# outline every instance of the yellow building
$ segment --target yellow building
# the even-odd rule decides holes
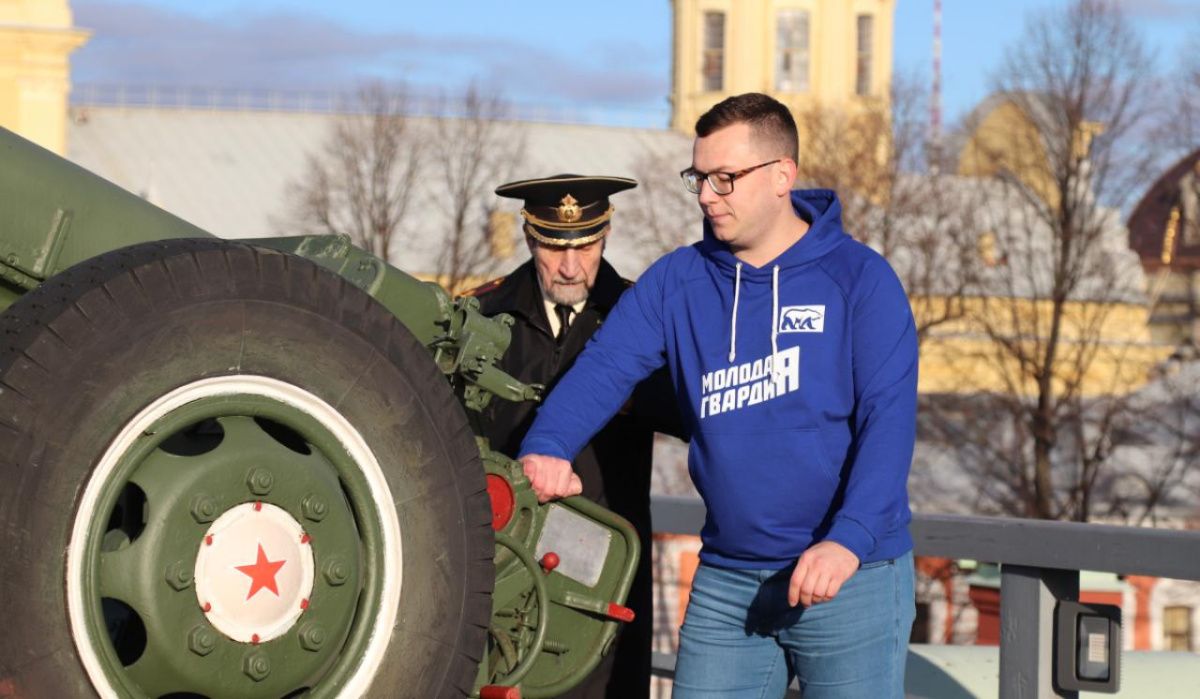
[[[65,153],[67,107],[70,88],[69,55],[87,40],[90,33],[73,28],[73,16],[66,0],[0,0],[0,124],[59,154]]]
[[[894,0],[673,0],[674,20],[672,111],[671,128],[690,134],[698,116],[725,97],[746,92],[764,92],[777,98],[797,114],[818,105],[849,110],[886,106],[892,73]]]
[[[1033,370],[1041,367],[1053,311],[1049,300],[995,296],[958,299],[919,296],[911,301],[917,319],[941,312],[947,303],[959,304],[961,316],[932,332],[921,346],[919,392],[939,394],[970,394],[988,392],[1032,396],[1038,394]],[[1119,301],[1074,301],[1064,304],[1058,358],[1050,372],[1054,395],[1076,395],[1088,398],[1125,395],[1144,387],[1175,347],[1155,341],[1150,332],[1148,308],[1142,304]]]
[[[1153,334],[1150,319],[1153,291],[1145,286],[1145,277],[1138,274],[1136,287],[1131,269],[1119,274],[1110,269],[1097,269],[1094,273],[1110,275],[1109,283],[1063,303],[1061,324],[1055,336],[1060,344],[1053,368],[1044,366],[1043,358],[1055,311],[1047,286],[1051,274],[1048,268],[1040,275],[1024,270],[1009,275],[1008,281],[1020,280],[1035,287],[1016,297],[1003,293],[959,300],[959,317],[931,334],[922,348],[921,389],[926,392],[945,393],[988,391],[1031,395],[1037,390],[1033,372],[1050,370],[1055,394],[1071,393],[1089,397],[1127,394],[1142,387],[1177,348]],[[1013,177],[1044,201],[1051,212],[1060,207],[1060,191],[1055,172],[1063,166],[1054,159],[1069,157],[1085,171],[1093,138],[1105,128],[1097,122],[1081,121],[1069,136],[1070,153],[1055,145],[1068,142],[1066,133],[1052,133],[1059,123],[1056,107],[1046,97],[1032,94],[996,94],[984,101],[967,120],[968,127],[958,157],[957,173],[964,181],[977,180],[982,187],[1002,174]],[[984,266],[995,269],[1022,260],[1027,264],[1052,259],[1053,231],[1038,215],[1017,216],[1011,222],[1015,229],[1033,228],[1034,232],[1020,231],[1018,243],[1043,252],[1044,256],[1023,254],[1008,262],[995,232],[980,236],[979,255]],[[1130,263],[1125,239],[1093,240],[1090,245],[1102,248],[1111,265]],[[913,303],[916,316],[938,314],[947,304],[946,298],[916,298]],[[1008,210],[1029,209],[1032,203],[1007,199],[1002,187],[988,203]],[[1127,233],[1112,220],[1109,235]],[[1030,235],[1027,241],[1020,241],[1020,234]]]
[[[1052,207],[1057,209],[1059,196],[1056,172],[1067,154],[1063,152],[1052,158],[1051,153],[1059,150],[1048,145],[1047,139],[1065,144],[1065,135],[1046,134],[1060,123],[1055,114],[1056,108],[1046,97],[1032,94],[996,94],[984,101],[968,119],[970,133],[959,155],[958,174],[970,177],[993,177],[1002,172],[1012,173]],[[1104,126],[1098,122],[1082,121],[1075,127],[1071,137],[1071,157],[1086,161],[1094,137],[1104,132]]]

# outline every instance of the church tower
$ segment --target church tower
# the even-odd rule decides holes
[[[671,128],[691,135],[697,117],[725,97],[746,92],[762,92],[772,95],[797,113],[820,105],[853,113],[862,109],[886,109],[892,74],[893,30],[895,0],[672,0],[674,15],[672,110]]]
[[[86,41],[89,33],[73,27],[73,17],[67,0],[0,0],[0,126],[12,130],[54,152],[62,154],[66,151],[67,104],[70,87],[69,54]]]

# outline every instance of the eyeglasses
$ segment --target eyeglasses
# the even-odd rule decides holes
[[[781,161],[783,159],[776,159],[734,172],[713,172],[707,173],[699,171],[694,168],[688,168],[680,172],[685,188],[690,192],[696,194],[700,193],[702,182],[706,180],[715,194],[722,195],[728,195],[734,191],[734,181],[758,169]]]

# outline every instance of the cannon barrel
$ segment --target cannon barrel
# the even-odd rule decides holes
[[[0,128],[0,230],[6,248],[0,251],[0,284],[9,284],[9,304],[20,290],[27,290],[76,263],[114,249],[142,242],[179,238],[213,237],[209,233],[69,161],[54,154],[6,129]]]

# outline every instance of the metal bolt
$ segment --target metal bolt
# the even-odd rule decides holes
[[[256,682],[262,682],[270,673],[271,669],[269,659],[265,653],[261,651],[251,651],[244,656],[243,663],[243,670],[246,675]]]
[[[340,586],[347,582],[349,575],[349,571],[345,563],[342,560],[334,558],[325,566],[324,573],[327,582],[332,586]]]
[[[315,494],[310,494],[305,497],[301,503],[303,515],[311,521],[318,522],[322,520],[328,513],[328,505]]]
[[[274,482],[274,478],[271,472],[262,468],[254,468],[248,473],[246,481],[248,487],[253,494],[263,496],[267,495],[272,489]]]
[[[214,632],[208,627],[201,625],[196,625],[190,632],[188,638],[188,645],[190,650],[200,656],[206,656],[214,650],[217,638]]]
[[[182,591],[188,588],[192,582],[192,572],[188,566],[181,561],[178,561],[168,566],[165,572],[165,580],[171,587],[178,591]]]
[[[211,498],[205,495],[198,495],[192,500],[191,513],[196,522],[202,524],[211,522],[216,518],[217,508],[215,501]]]
[[[323,645],[326,639],[326,633],[323,627],[317,623],[309,623],[302,626],[299,633],[299,638],[301,646],[306,650],[313,652],[319,651]]]

